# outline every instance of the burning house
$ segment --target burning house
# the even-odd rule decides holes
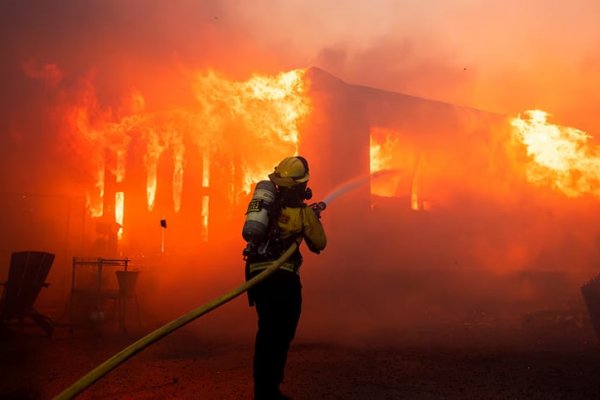
[[[86,174],[79,180],[84,184],[86,224],[82,246],[93,253],[115,256],[126,253],[164,253],[170,249],[184,251],[227,237],[236,223],[254,183],[267,175],[283,155],[300,153],[306,155],[313,166],[315,194],[323,196],[340,184],[382,170],[395,171],[386,177],[374,179],[356,188],[346,201],[359,218],[367,219],[369,209],[376,206],[379,197],[397,199],[400,208],[422,210],[440,207],[467,193],[501,190],[507,179],[513,179],[505,170],[510,161],[504,147],[509,133],[509,120],[503,116],[429,100],[347,84],[319,69],[292,71],[275,77],[257,76],[245,82],[230,81],[213,73],[199,74],[193,82],[198,104],[192,107],[169,110],[149,110],[141,93],[135,91],[123,100],[119,110],[101,106],[90,81],[67,107],[64,130],[69,141],[80,150],[75,156]],[[168,235],[158,224],[160,220],[169,221]],[[495,179],[496,185],[487,185],[488,179]]]
[[[70,256],[78,255],[150,259],[174,257],[197,257],[201,254],[238,251],[242,246],[240,234],[244,211],[255,182],[264,179],[282,157],[302,153],[311,163],[311,186],[318,201],[341,185],[356,180],[353,190],[335,199],[335,206],[328,208],[326,220],[333,256],[410,270],[513,272],[536,271],[577,271],[577,279],[589,275],[598,256],[594,240],[598,230],[588,225],[589,215],[597,215],[598,159],[594,150],[586,150],[587,135],[574,129],[547,124],[543,112],[531,112],[520,119],[436,101],[349,84],[315,67],[271,76],[256,75],[244,81],[231,80],[211,71],[194,73],[191,79],[192,97],[185,105],[163,108],[135,89],[112,105],[103,104],[91,78],[63,97],[55,113],[59,115],[58,140],[68,143],[71,159],[64,164],[62,174],[72,180],[68,193],[37,193],[23,184],[3,196],[6,207],[16,216],[7,222],[13,233],[3,243],[4,258],[14,249],[40,246],[59,253],[59,279],[67,288]],[[36,226],[35,234],[23,226]]]
[[[52,398],[104,360],[110,360],[133,341],[178,320],[186,325],[167,336],[150,335],[155,344],[109,373],[82,395],[91,398],[251,398],[256,313],[244,294],[193,323],[179,317],[232,293],[246,282],[242,230],[255,188],[285,156],[302,155],[309,161],[312,202],[326,201],[321,217],[328,246],[317,255],[301,244],[302,315],[290,352],[282,391],[296,398],[599,398],[598,353],[600,322],[600,120],[596,117],[600,96],[599,2],[469,2],[211,1],[3,1],[0,25],[3,61],[0,65],[0,204],[1,208],[0,279],[4,288],[0,302],[0,398]],[[14,275],[30,262],[36,275]]]

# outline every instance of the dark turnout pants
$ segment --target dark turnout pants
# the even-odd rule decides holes
[[[282,381],[290,343],[294,337],[301,311],[301,285],[299,275],[283,270],[279,270],[252,290],[252,294],[258,315],[258,331],[256,336],[254,362],[254,387],[256,399],[263,399],[276,398],[279,391],[279,385]]]

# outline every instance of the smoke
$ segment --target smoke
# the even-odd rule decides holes
[[[393,170],[381,170],[373,173],[367,176],[363,176],[342,184],[335,188],[325,196],[322,200],[324,203],[329,204],[337,198],[345,194],[350,192],[354,189],[358,188],[364,185],[368,185],[371,180],[379,179],[386,176],[397,174],[399,173],[399,171]]]
[[[531,1],[526,4],[514,0],[491,4],[459,0],[422,3],[381,0],[368,4],[346,4],[342,8],[336,1],[322,1],[317,8],[310,2],[288,2],[274,6],[269,1],[255,2],[250,10],[243,11],[255,20],[261,15],[273,16],[261,21],[261,26],[255,27],[256,35],[277,51],[292,59],[318,66],[349,82],[512,115],[525,109],[536,108],[547,110],[558,116],[558,121],[569,122],[587,131],[596,132],[599,126],[593,117],[598,92],[597,65],[599,50],[596,21],[599,11],[598,3],[582,0],[567,4]]]
[[[315,64],[329,71],[333,71],[348,82],[434,99],[450,101],[461,100],[457,102],[466,104],[467,98],[457,99],[456,94],[471,91],[474,84],[474,76],[460,55],[450,49],[445,48],[431,38],[419,38],[409,35],[399,38],[386,36],[375,39],[364,48],[351,48],[348,43],[322,49],[316,57]]]
[[[467,1],[405,2],[386,0],[342,4],[338,1],[155,1],[66,1],[1,2],[0,9],[0,46],[3,50],[0,101],[0,166],[5,172],[0,179],[3,206],[19,211],[8,216],[1,255],[5,261],[13,247],[48,247],[47,236],[60,237],[83,230],[85,175],[80,162],[90,148],[66,143],[63,116],[58,114],[90,85],[93,89],[94,112],[120,118],[129,114],[121,101],[132,93],[142,93],[145,112],[158,113],[197,101],[188,79],[196,70],[214,70],[225,77],[245,79],[253,72],[274,72],[316,65],[352,84],[368,86],[511,115],[535,107],[554,113],[556,121],[594,133],[600,131],[595,115],[600,101],[600,48],[597,40],[598,2],[580,1],[561,3],[507,1],[494,4]],[[405,148],[424,143],[436,150],[423,163],[426,174],[440,179],[425,182],[440,208],[425,212],[410,211],[409,192],[376,208],[367,225],[362,215],[354,226],[353,197],[342,197],[324,212],[323,221],[330,237],[330,247],[319,256],[306,254],[303,270],[305,297],[304,336],[338,340],[340,330],[348,337],[364,338],[376,332],[397,335],[415,325],[446,321],[464,322],[467,313],[497,315],[509,309],[516,314],[541,307],[564,307],[559,280],[568,280],[568,298],[598,260],[598,233],[588,221],[597,209],[594,200],[582,199],[566,204],[551,191],[521,186],[509,166],[514,153],[499,161],[493,156],[504,151],[509,140],[481,139],[488,132],[471,130],[458,140],[446,119],[431,124],[423,137],[413,137]],[[240,232],[244,210],[223,210],[221,215],[237,215],[214,230],[231,230],[207,253],[195,258],[183,255],[167,260],[142,260],[147,286],[140,288],[140,298],[146,297],[147,314],[161,323],[237,285],[243,277]],[[215,318],[213,332],[220,335],[248,322],[252,314],[242,302]],[[61,272],[52,288],[69,288],[69,258],[79,243],[71,239],[61,251]],[[337,168],[339,159],[311,164],[311,175],[316,184]],[[34,210],[32,197],[22,198],[13,194],[56,195]],[[364,145],[347,134],[339,139],[339,146]],[[37,220],[36,235],[30,235],[22,221]],[[476,174],[496,166],[494,180]],[[342,136],[351,122],[329,131]],[[353,122],[356,115],[335,115]],[[30,237],[15,245],[12,237]],[[471,197],[474,187],[482,191]],[[472,154],[486,155],[472,160]]]
[[[257,1],[249,5],[234,1],[180,1],[168,5],[158,1],[96,1],[88,2],[66,1],[58,5],[49,1],[3,3],[1,27],[4,62],[1,71],[5,89],[0,96],[3,138],[13,143],[28,136],[38,136],[36,127],[25,129],[29,114],[43,114],[33,111],[37,100],[43,108],[54,101],[43,86],[68,90],[94,71],[100,102],[112,107],[131,88],[139,89],[149,100],[149,107],[159,107],[192,100],[186,80],[180,75],[190,69],[211,68],[233,77],[247,77],[251,72],[280,70],[316,65],[349,82],[514,115],[526,109],[544,109],[554,114],[558,122],[566,122],[592,133],[599,128],[594,118],[599,82],[596,74],[600,52],[597,43],[593,42],[597,4],[589,1],[572,2],[568,5],[510,1],[497,5],[482,5],[463,1],[443,2],[425,7],[415,2],[381,0],[371,4],[347,4],[342,7],[335,1],[320,2],[318,8],[311,2],[284,2]],[[43,120],[47,131],[57,128]]]

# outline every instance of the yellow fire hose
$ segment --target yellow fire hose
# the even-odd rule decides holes
[[[155,342],[163,338],[167,335],[235,298],[265,279],[278,269],[294,252],[297,248],[298,244],[294,242],[279,259],[275,260],[269,267],[262,272],[232,291],[183,315],[150,333],[132,344],[99,365],[55,397],[54,400],[61,400],[72,399],[109,372],[130,358]]]

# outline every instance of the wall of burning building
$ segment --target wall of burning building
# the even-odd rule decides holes
[[[535,215],[548,208],[559,214],[571,214],[571,207],[578,202],[584,207],[595,204],[596,158],[593,149],[591,154],[566,155],[565,165],[571,160],[573,165],[565,167],[561,176],[547,166],[545,180],[541,176],[541,166],[514,127],[525,120],[464,107],[347,84],[317,69],[311,69],[309,76],[312,82],[311,95],[317,105],[302,138],[302,149],[314,158],[319,179],[314,184],[321,193],[332,190],[337,184],[384,169],[392,171],[388,175],[370,180],[370,184],[353,191],[348,197],[356,209],[345,217],[352,214],[352,225],[357,218],[372,218],[374,214],[361,214],[360,210],[396,209],[401,210],[426,211],[433,215],[476,213],[488,208],[487,213],[501,215],[516,212],[519,207],[532,207],[527,212]],[[560,153],[559,144],[548,143],[554,153]],[[532,182],[531,173],[536,164],[538,175]],[[490,225],[490,231],[502,229],[501,225]],[[329,215],[334,220],[337,204]],[[560,130],[557,126],[547,125],[549,129]],[[587,162],[576,161],[587,157]],[[585,142],[575,146],[583,147]]]
[[[510,175],[505,173],[507,155],[501,141],[509,133],[507,117],[439,102],[347,84],[319,69],[311,69],[307,77],[311,83],[310,94],[315,106],[302,137],[301,151],[311,156],[316,176],[312,184],[322,196],[341,184],[385,169],[390,170],[389,174],[368,180],[368,184],[354,189],[347,199],[338,200],[351,208],[340,213],[342,221],[352,214],[352,224],[361,225],[372,216],[367,212],[382,200],[377,197],[398,198],[398,207],[418,210],[434,207],[443,207],[444,202],[459,197],[469,188],[482,192],[499,188],[499,184],[489,188],[483,183],[501,173],[510,180]],[[329,216],[329,221],[336,220],[336,210],[332,210]],[[337,210],[343,207],[336,203]]]
[[[133,92],[125,111],[115,112],[98,104],[92,88],[79,102],[68,106],[68,136],[82,151],[80,155],[86,162],[85,167],[93,179],[86,194],[89,213],[103,232],[110,234],[112,242],[104,253],[114,255],[128,253],[162,254],[168,251],[188,252],[229,236],[232,221],[242,198],[248,195],[254,182],[265,178],[279,158],[297,151],[298,126],[308,109],[300,87],[302,71],[298,70],[272,77],[257,76],[242,82],[231,81],[212,72],[196,74],[191,83],[197,98],[193,104],[165,111],[148,109],[142,94]]]
[[[364,226],[380,208],[402,210],[427,211],[458,210],[472,203],[500,200],[508,195],[513,185],[526,185],[522,171],[516,167],[515,156],[508,147],[511,140],[510,119],[506,116],[390,92],[347,84],[319,69],[311,69],[307,75],[310,82],[310,95],[315,105],[302,136],[301,151],[310,156],[315,172],[314,186],[321,195],[335,189],[337,185],[384,170],[386,174],[371,177],[366,185],[356,188],[344,199],[340,199],[328,214],[328,222],[333,225]],[[341,229],[352,236],[353,229]]]
[[[197,271],[200,255],[205,265],[218,259],[217,252],[236,246],[241,259],[241,229],[245,207],[254,182],[265,178],[282,156],[297,153],[298,127],[310,107],[302,90],[302,69],[271,76],[256,75],[245,81],[236,81],[210,71],[196,71],[181,78],[189,82],[190,99],[164,107],[162,103],[136,89],[125,89],[121,96],[106,98],[93,74],[66,87],[36,88],[50,93],[49,102],[34,103],[30,110],[38,116],[29,123],[18,124],[15,135],[6,137],[8,146],[13,146],[16,151],[1,160],[6,170],[13,171],[13,176],[3,176],[3,204],[8,215],[2,250],[5,260],[14,250],[37,249],[50,251],[58,255],[49,280],[55,281],[53,293],[60,292],[62,300],[69,293],[71,257],[130,257],[140,265],[181,264],[164,258],[171,256],[193,260],[196,266],[188,269]],[[176,275],[176,267],[168,272]],[[42,128],[44,135],[35,135]]]
[[[323,195],[341,184],[383,169],[390,173],[371,177],[370,183],[335,200],[326,213],[326,225],[333,239],[327,253],[312,261],[320,267],[316,277],[307,284],[316,288],[307,302],[319,316],[311,327],[317,331],[340,332],[340,316],[347,307],[353,308],[353,315],[341,323],[348,336],[361,333],[360,325],[371,331],[394,332],[424,323],[458,321],[515,316],[539,309],[582,309],[579,286],[597,272],[599,230],[588,220],[599,212],[594,186],[598,184],[596,168],[577,167],[581,158],[594,165],[597,155],[592,144],[579,143],[580,155],[565,157],[572,162],[559,173],[550,164],[542,168],[517,126],[521,124],[533,129],[550,129],[554,134],[540,134],[556,160],[564,147],[553,143],[551,138],[567,141],[560,133],[572,129],[534,121],[535,112],[517,118],[344,83],[321,70],[313,69],[309,71],[311,97],[315,106],[302,137],[301,150],[313,160],[316,193]],[[343,288],[334,283],[343,279]],[[532,169],[538,174],[533,180]]]
[[[176,301],[183,310],[197,300],[198,289],[214,295],[239,281],[242,243],[240,232],[244,211],[254,183],[266,176],[281,158],[294,153],[308,157],[315,200],[321,200],[347,182],[362,182],[332,201],[323,218],[330,240],[329,249],[318,257],[307,254],[307,263],[321,269],[319,274],[307,274],[308,306],[320,309],[306,323],[317,331],[328,329],[327,315],[339,316],[348,299],[361,299],[348,325],[365,318],[373,329],[401,325],[417,312],[437,310],[439,314],[476,307],[499,307],[508,302],[529,307],[558,307],[574,303],[578,286],[597,269],[599,231],[589,222],[598,212],[595,175],[583,180],[598,158],[593,152],[586,155],[591,161],[568,174],[590,190],[573,190],[574,183],[557,185],[550,178],[531,180],[531,164],[534,157],[522,136],[515,135],[515,121],[535,122],[531,117],[520,120],[488,112],[345,83],[317,68],[233,80],[211,71],[194,72],[190,84],[193,100],[169,109],[157,106],[136,89],[111,104],[97,94],[92,78],[61,94],[53,113],[57,130],[56,140],[67,144],[48,159],[65,159],[44,172],[43,162],[11,163],[37,177],[29,184],[22,179],[8,190],[2,201],[11,214],[3,250],[5,260],[16,249],[38,248],[60,253],[51,276],[56,292],[67,294],[70,283],[70,256],[130,256],[145,273],[146,290],[167,298],[177,291]],[[163,313],[173,312],[172,303],[156,299],[148,304]],[[341,273],[344,285],[335,284]],[[398,316],[395,307],[407,316]]]

